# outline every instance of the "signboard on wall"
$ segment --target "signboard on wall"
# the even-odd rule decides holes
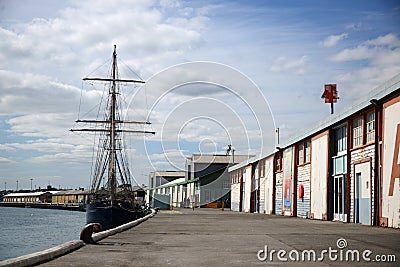
[[[283,160],[283,198],[284,210],[289,212],[291,211],[292,199],[291,200],[292,192],[292,170],[293,154],[293,150],[294,149],[290,148],[284,151]]]

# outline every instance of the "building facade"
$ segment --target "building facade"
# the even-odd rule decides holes
[[[52,193],[50,192],[30,192],[26,193],[11,193],[4,196],[3,201],[3,202],[10,203],[51,203],[52,199]]]
[[[154,207],[157,205],[164,208],[171,207],[221,207],[222,203],[229,206],[231,202],[230,199],[230,192],[231,188],[228,167],[236,163],[249,158],[251,156],[235,155],[222,155],[200,154],[194,154],[186,159],[185,166],[186,172],[179,172],[184,176],[175,179],[164,184],[148,189],[149,194],[149,199]],[[163,204],[168,202],[168,205]]]
[[[149,175],[149,187],[146,191],[146,202],[149,203],[153,203],[153,199],[155,195],[156,194],[160,195],[162,190],[161,189],[164,185],[169,183],[175,180],[186,177],[185,176],[185,172],[179,171],[154,171],[156,172],[151,172]]]
[[[75,205],[84,204],[88,203],[88,199],[89,191],[85,190],[65,190],[54,193],[52,196],[52,203],[54,204]]]
[[[330,116],[286,142],[267,154],[258,156],[229,168],[231,179],[231,198],[233,211],[256,212],[323,220],[329,220],[400,228],[400,160],[399,156],[400,144],[400,74],[399,74],[347,108]]]

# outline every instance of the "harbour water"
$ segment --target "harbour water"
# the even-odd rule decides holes
[[[16,257],[43,250],[63,243],[72,240],[79,239],[80,232],[86,221],[85,213],[76,211],[39,209],[27,208],[0,207],[0,261],[3,260]]]

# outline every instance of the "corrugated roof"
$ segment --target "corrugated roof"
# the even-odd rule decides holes
[[[5,197],[31,197],[40,196],[47,193],[51,193],[49,192],[29,192],[27,193],[11,193],[4,196]]]
[[[72,195],[83,194],[87,194],[91,193],[87,190],[65,190],[61,191],[58,191],[52,194],[55,195]]]
[[[192,157],[187,159],[195,163],[221,163],[226,164],[231,163],[233,159],[233,155],[228,155],[214,154],[216,155],[210,154],[193,154]],[[240,162],[244,160],[254,156],[255,155],[234,155],[234,158],[235,162]]]
[[[183,177],[185,176],[185,172],[181,171],[158,171],[150,173],[155,176],[170,177]]]
[[[164,184],[161,186],[159,187],[166,187],[180,183],[185,181],[185,177],[181,178],[179,178],[165,184]]]

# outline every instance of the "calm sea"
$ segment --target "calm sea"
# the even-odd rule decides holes
[[[86,221],[85,213],[76,211],[55,210],[24,208],[0,207],[0,261],[10,258],[16,257],[43,250],[63,243],[72,240],[79,239],[80,232]]]

